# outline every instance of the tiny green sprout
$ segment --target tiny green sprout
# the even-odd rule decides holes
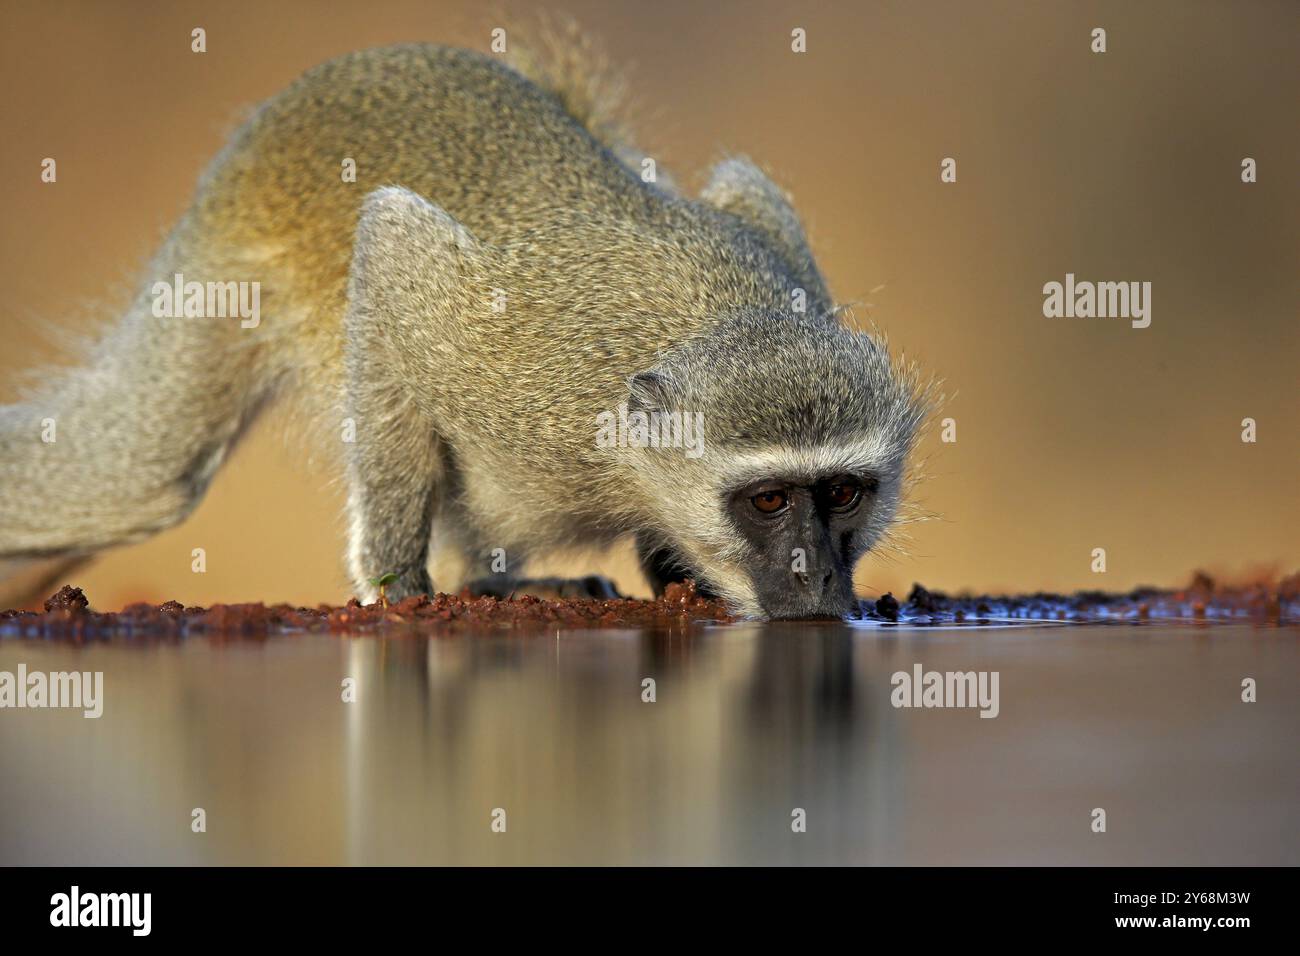
[[[385,610],[389,607],[386,594],[386,587],[398,579],[397,573],[389,572],[378,577],[370,579],[370,583],[379,589],[379,599],[382,606]]]

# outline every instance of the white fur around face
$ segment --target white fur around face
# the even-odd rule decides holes
[[[760,451],[739,454],[729,457],[719,470],[726,485],[737,487],[752,481],[775,477],[799,475],[817,475],[825,477],[862,472],[888,473],[898,468],[896,453],[883,438],[875,434],[862,436],[849,444],[803,448],[776,447]]]
[[[736,534],[725,514],[725,500],[731,490],[763,479],[831,477],[842,474],[874,473],[880,480],[877,510],[863,533],[868,546],[873,545],[890,521],[896,506],[901,465],[897,449],[879,435],[866,434],[849,443],[801,448],[775,446],[757,451],[729,454],[719,462],[719,450],[710,450],[708,468],[698,462],[682,463],[683,471],[670,480],[656,474],[651,486],[660,489],[654,504],[659,526],[688,529],[679,539],[667,543],[679,550],[683,558],[698,570],[740,616],[757,617],[764,615],[746,567],[752,558],[747,546]]]

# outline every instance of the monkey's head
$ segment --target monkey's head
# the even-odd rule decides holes
[[[629,418],[640,412],[661,437],[679,420],[684,442],[640,449],[634,458],[637,480],[657,528],[657,544],[671,553],[684,571],[743,615],[778,618],[844,616],[854,608],[852,573],[857,560],[877,543],[895,516],[904,482],[906,459],[926,411],[926,398],[913,373],[891,361],[885,345],[869,335],[846,328],[833,318],[756,311],[733,316],[704,335],[669,350],[652,368],[629,379]]]

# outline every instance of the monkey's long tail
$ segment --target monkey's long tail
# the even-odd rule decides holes
[[[244,281],[240,267],[186,250],[205,249],[203,237],[189,234],[183,222],[156,256],[145,283],[125,316],[89,351],[82,365],[55,373],[18,404],[0,407],[0,557],[6,578],[28,562],[59,563],[112,546],[143,539],[182,520],[194,508],[229,449],[264,400],[275,378],[266,367],[265,335],[238,316],[172,317],[184,305],[166,301],[155,281],[171,284],[176,273],[197,281]]]

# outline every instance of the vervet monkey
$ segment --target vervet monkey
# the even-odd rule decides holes
[[[925,411],[924,391],[877,339],[842,325],[789,199],[753,163],[740,158],[720,162],[698,198],[647,179],[629,146],[611,139],[574,90],[534,81],[494,57],[432,44],[352,52],[315,68],[255,110],[201,177],[194,200],[160,248],[129,311],[74,368],[0,412],[0,558],[77,556],[148,537],[183,520],[199,501],[234,441],[270,399],[293,394],[328,423],[351,423],[353,438],[339,441],[348,483],[348,567],[359,595],[373,601],[375,576],[393,572],[390,598],[455,588],[498,548],[517,561],[563,545],[603,545],[633,534],[653,585],[689,575],[744,616],[844,615],[853,606],[852,569],[896,515],[909,450]],[[638,423],[680,416],[701,425],[702,442],[693,450],[597,439],[602,412]],[[42,440],[46,420],[56,422],[57,439]],[[454,569],[432,582],[429,565]]]

